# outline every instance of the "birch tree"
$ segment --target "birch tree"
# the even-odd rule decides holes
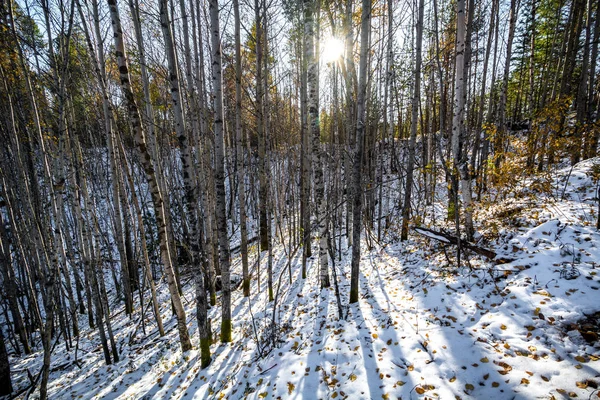
[[[315,17],[319,19],[319,14],[316,0],[304,0],[304,10],[305,20],[304,33],[306,37],[307,43],[305,50],[305,54],[307,65],[308,107],[308,125],[310,129],[310,135],[312,139],[312,153],[314,177],[315,199],[315,216],[319,229],[319,252],[320,280],[321,288],[326,288],[330,286],[328,267],[327,224],[327,205],[324,197],[323,160],[321,152],[320,140],[319,106],[319,86],[318,82],[319,76],[318,71],[319,67],[318,54],[318,38],[315,39],[314,33]]]
[[[240,250],[242,261],[243,295],[247,298],[250,294],[250,280],[248,266],[248,247],[246,205],[245,173],[242,140],[243,136],[241,123],[242,105],[241,87],[242,79],[241,46],[240,31],[240,21],[239,0],[233,0],[235,32],[235,128],[237,175],[239,188],[238,193],[240,220]]]
[[[353,225],[352,230],[352,249],[351,272],[350,303],[358,302],[359,298],[359,278],[360,270],[361,244],[360,240],[362,225],[362,162],[364,150],[364,139],[366,119],[366,96],[368,68],[367,62],[369,42],[369,35],[371,15],[371,0],[362,0],[360,47],[359,72],[357,107],[357,116],[355,146],[355,150],[353,156],[352,194],[353,202],[352,210],[353,214],[352,221]]]
[[[225,169],[223,119],[223,95],[221,43],[218,0],[209,0],[209,10],[211,34],[212,66],[213,100],[214,112],[213,125],[215,137],[215,168],[216,214],[218,234],[219,239],[222,288],[222,305],[221,342],[230,342],[232,329],[231,312],[230,252],[226,216],[225,178],[224,173]]]
[[[452,152],[453,156],[455,173],[460,176],[460,186],[465,214],[465,232],[468,240],[472,240],[474,233],[472,215],[471,183],[467,160],[467,153],[465,149],[466,137],[466,132],[464,122],[465,117],[466,83],[464,70],[465,68],[465,43],[466,29],[465,0],[457,0],[457,33],[455,67],[455,80],[453,113],[452,134]],[[456,204],[456,212],[458,216],[458,204]]]
[[[415,52],[414,81],[414,89],[411,107],[411,115],[410,136],[408,144],[408,154],[407,173],[402,214],[401,241],[408,239],[408,228],[411,209],[411,199],[414,173],[415,153],[415,147],[418,123],[421,77],[422,49],[423,24],[424,8],[424,4],[423,0],[419,0],[418,5],[418,18],[416,24],[416,43]]]

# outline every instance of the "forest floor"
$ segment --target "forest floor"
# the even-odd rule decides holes
[[[415,233],[408,242],[363,246],[360,281],[361,295],[359,303],[348,306],[350,253],[346,251],[336,263],[345,319],[339,320],[334,288],[319,290],[317,256],[310,260],[307,279],[300,279],[300,251],[291,262],[293,278],[290,285],[286,255],[282,246],[274,249],[275,290],[281,281],[276,314],[277,330],[270,330],[274,303],[267,301],[266,276],[252,287],[253,296],[244,299],[239,289],[233,293],[233,344],[213,344],[213,363],[202,371],[196,349],[182,355],[164,281],[159,286],[167,336],[159,338],[151,314],[147,314],[146,335],[141,331],[139,309],[130,322],[119,308],[113,309],[113,326],[119,346],[121,361],[107,367],[104,362],[96,331],[84,330],[78,344],[79,367],[74,362],[74,351],[66,352],[63,343],[55,348],[49,393],[52,399],[226,398],[339,399],[415,399],[420,398],[505,399],[598,398],[600,379],[600,344],[597,339],[600,316],[600,234],[595,228],[597,213],[596,183],[592,179],[593,166],[600,164],[599,158],[551,173],[543,191],[536,191],[536,182],[530,178],[517,183],[506,198],[491,199],[477,211],[478,229],[488,241],[484,246],[513,261],[501,264],[469,254],[467,264],[459,269],[449,263],[457,249]],[[41,357],[41,353],[11,361],[17,388],[28,384],[26,371],[39,372]],[[190,330],[197,346],[194,293],[191,283],[186,283],[184,297]],[[215,339],[218,335],[220,306],[210,309]],[[240,269],[238,254],[234,260],[234,269]]]

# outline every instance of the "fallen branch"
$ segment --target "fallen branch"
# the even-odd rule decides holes
[[[420,227],[414,227],[413,229],[418,233],[429,238],[437,240],[447,244],[460,245],[465,248],[470,250],[491,260],[503,262],[508,262],[512,261],[505,258],[496,260],[497,254],[493,251],[474,244],[462,239],[460,241],[457,237],[442,231],[436,231],[428,228]]]

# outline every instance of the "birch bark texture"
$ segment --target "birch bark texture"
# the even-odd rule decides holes
[[[319,92],[318,75],[319,65],[318,54],[315,50],[318,46],[319,38],[315,38],[315,13],[318,19],[317,0],[304,0],[304,10],[305,14],[304,31],[307,42],[305,49],[305,56],[307,61],[308,111],[308,124],[312,141],[312,153],[314,176],[315,198],[315,219],[318,225],[319,239],[319,251],[320,283],[322,289],[330,286],[328,267],[326,202],[324,196],[323,161],[320,140],[319,101]]]
[[[407,172],[404,201],[402,211],[401,241],[407,240],[410,215],[411,211],[411,205],[412,189],[414,178],[415,148],[418,124],[419,106],[421,79],[422,47],[424,9],[424,0],[419,0],[418,9],[418,18],[416,24],[416,39],[414,76],[414,89],[411,107],[411,115],[410,136],[408,144],[408,155]]]
[[[243,136],[241,123],[242,105],[241,87],[242,79],[241,48],[239,0],[233,0],[235,28],[235,131],[236,153],[236,165],[238,184],[239,188],[238,193],[240,220],[240,251],[242,259],[242,275],[243,281],[242,285],[244,298],[250,296],[250,281],[248,263],[248,244],[246,216],[245,172],[244,163],[242,139]]]
[[[222,286],[222,310],[221,333],[220,338],[222,342],[232,342],[231,333],[232,329],[231,314],[230,254],[226,215],[225,176],[224,138],[223,115],[223,96],[221,44],[218,0],[209,0],[209,9],[211,36],[213,96],[214,116],[213,122],[214,126],[215,154],[215,181],[216,205],[215,209],[220,251],[220,262]]]
[[[466,89],[465,71],[466,29],[465,0],[457,0],[457,33],[455,67],[455,86],[452,129],[452,139],[451,139],[455,173],[460,176],[460,186],[462,194],[463,205],[465,210],[465,228],[467,239],[471,240],[474,234],[472,216],[471,184],[469,175],[467,159],[467,153],[464,149],[466,140],[465,117]],[[455,210],[459,211],[457,205]]]

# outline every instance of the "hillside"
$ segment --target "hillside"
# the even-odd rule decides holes
[[[105,366],[96,332],[85,328],[75,351],[66,352],[62,343],[55,348],[48,394],[53,399],[245,398],[362,399],[458,398],[535,399],[599,397],[600,345],[598,338],[600,315],[600,234],[595,228],[597,213],[597,183],[591,179],[600,162],[597,158],[554,172],[549,191],[537,192],[530,179],[519,183],[511,195],[477,211],[485,247],[496,251],[504,263],[494,262],[467,252],[465,266],[458,268],[448,264],[457,248],[415,233],[408,242],[373,243],[370,250],[364,242],[360,281],[362,296],[358,304],[348,306],[350,256],[346,250],[336,262],[344,319],[339,319],[334,287],[320,291],[314,256],[305,281],[299,278],[300,268],[298,255],[291,260],[291,285],[286,254],[282,246],[274,249],[274,268],[278,291],[277,304],[266,302],[265,277],[260,288],[254,280],[250,299],[243,298],[240,289],[233,293],[232,307],[234,319],[233,344],[218,344],[219,306],[210,309],[214,337],[212,365],[200,370],[197,350],[181,353],[164,281],[158,286],[167,336],[159,337],[148,312],[143,334],[139,308],[134,313],[133,322],[125,320],[122,308],[113,308],[113,325],[122,361]],[[17,388],[28,386],[27,370],[33,374],[40,370],[42,353],[37,351],[33,356],[11,360]],[[197,345],[194,296],[189,277],[184,277],[184,297],[193,344]],[[233,270],[239,269],[239,255],[234,259]]]

